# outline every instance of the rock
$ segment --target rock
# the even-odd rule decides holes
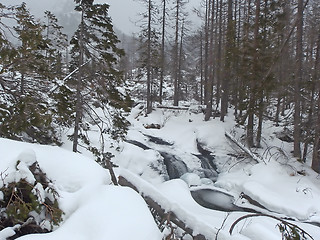
[[[161,128],[160,124],[156,124],[152,123],[153,124],[144,124],[143,126],[147,129],[160,129]]]
[[[199,176],[197,174],[193,173],[187,173],[183,174],[180,178],[181,179],[187,183],[189,187],[193,186],[197,186],[201,185],[201,181]]]

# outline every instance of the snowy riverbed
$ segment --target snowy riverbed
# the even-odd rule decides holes
[[[261,240],[276,240],[281,239],[277,220],[262,216],[239,222],[230,237],[229,230],[234,221],[249,213],[241,211],[228,212],[213,210],[200,206],[193,198],[190,190],[209,189],[221,191],[228,195],[215,196],[213,200],[225,204],[234,204],[239,207],[250,208],[279,217],[286,217],[317,239],[320,234],[320,228],[307,222],[320,223],[320,177],[309,168],[291,159],[284,161],[269,156],[266,163],[256,163],[248,159],[237,159],[233,156],[235,149],[224,136],[225,131],[241,135],[241,129],[235,130],[233,121],[227,118],[225,124],[216,119],[203,123],[203,115],[185,111],[171,111],[159,109],[147,117],[138,115],[139,111],[137,106],[128,118],[132,124],[126,139],[138,141],[151,149],[144,149],[128,142],[121,143],[119,152],[110,149],[116,156],[112,161],[119,166],[115,173],[124,175],[138,185],[140,191],[153,197],[167,209],[173,211],[197,232],[204,234],[209,239],[215,239],[215,234],[219,232],[218,239]],[[112,186],[108,171],[99,166],[89,153],[75,154],[68,150],[68,144],[61,147],[44,146],[0,139],[0,150],[1,154],[0,173],[15,174],[15,177],[28,177],[25,172],[14,173],[16,160],[27,161],[31,158],[35,159],[53,182],[61,197],[59,201],[62,209],[65,213],[63,224],[51,233],[25,236],[18,239],[69,239],[92,240],[107,239],[139,240],[162,239],[163,234],[158,229],[146,204],[138,194],[129,188]],[[219,173],[216,179],[209,181],[201,171],[201,161],[195,156],[200,154],[196,141],[201,142],[212,154]],[[189,173],[181,179],[170,179],[163,164],[163,156],[160,152],[166,152],[175,156],[185,163]],[[291,146],[274,137],[275,127],[266,125],[264,143],[270,146],[280,146],[288,152]],[[241,193],[260,203],[264,208],[257,207],[240,197]],[[148,136],[154,136],[171,144],[163,145],[152,142]],[[160,125],[161,129],[147,129],[143,126],[154,123]],[[0,240],[10,235],[10,228],[0,232]],[[262,156],[264,151],[262,148],[259,152]],[[304,172],[304,176],[296,172]],[[211,198],[209,193],[205,198]]]

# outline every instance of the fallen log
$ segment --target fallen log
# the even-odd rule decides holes
[[[192,228],[186,226],[186,225],[183,221],[179,220],[175,213],[171,211],[170,212],[166,212],[166,210],[149,196],[145,196],[144,193],[139,192],[139,191],[135,185],[122,176],[119,176],[119,178],[118,183],[122,186],[126,186],[131,188],[140,194],[143,198],[149,207],[150,208],[154,210],[160,217],[164,221],[162,222],[168,221],[174,223],[175,225],[183,230],[190,235],[191,235],[194,240],[207,240],[207,239],[204,235],[200,234],[194,234],[194,232]]]
[[[177,110],[185,110],[186,111],[190,109],[187,107],[172,106],[164,106],[160,105],[156,107],[162,109]]]
[[[229,140],[240,148],[241,150],[247,154],[254,160],[258,163],[260,163],[262,162],[266,164],[266,161],[260,156],[254,153],[248,148],[240,142],[235,139],[230,133],[226,132],[225,131],[225,135],[227,138]]]

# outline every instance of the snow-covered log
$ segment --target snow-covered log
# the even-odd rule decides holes
[[[266,164],[266,161],[260,156],[259,156],[251,151],[251,150],[240,142],[235,139],[230,133],[226,132],[225,131],[225,135],[229,141],[230,140],[233,143],[237,145],[241,150],[247,154],[254,160],[259,163],[263,162],[264,163]]]
[[[156,107],[162,109],[177,110],[182,110],[186,111],[190,109],[187,107],[173,106],[164,106],[160,105]]]
[[[162,222],[168,221],[174,224],[178,227],[180,228],[187,233],[191,235],[194,240],[204,240],[208,239],[203,234],[199,233],[190,227],[190,223],[187,227],[187,223],[186,223],[178,218],[176,213],[172,210],[168,210],[159,203],[149,194],[144,193],[141,189],[123,176],[119,176],[119,180],[118,182],[120,185],[129,187],[133,189],[139,193],[143,198],[149,207],[150,208],[158,214],[158,215],[162,220]]]

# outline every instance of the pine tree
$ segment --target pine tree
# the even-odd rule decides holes
[[[254,1],[248,2],[247,22],[243,25],[244,31],[242,39],[241,53],[242,53],[239,69],[237,70],[244,88],[244,93],[237,93],[242,96],[243,100],[239,105],[240,111],[246,110],[246,114],[242,120],[244,123],[247,119],[247,142],[250,147],[260,147],[263,122],[263,115],[266,108],[265,102],[267,98],[274,89],[275,87],[273,70],[270,74],[270,69],[272,69],[272,61],[278,60],[272,57],[276,54],[275,49],[279,48],[277,39],[280,30],[276,23],[279,21],[279,15],[281,12],[281,1],[260,1],[256,0]],[[254,130],[256,125],[257,127],[256,135]]]
[[[146,96],[149,108],[151,108],[146,112],[150,113],[152,110],[152,104],[155,100],[157,96],[156,95],[158,85],[156,81],[159,74],[161,74],[161,52],[160,54],[161,45],[159,39],[159,34],[155,28],[152,28],[150,34],[150,40],[149,37],[148,29],[143,29],[140,34],[139,39],[139,59],[138,59],[140,74],[141,77],[145,77],[143,73],[150,71],[149,78],[150,83],[148,85],[148,73],[147,76],[147,85]],[[149,94],[147,93],[149,90]],[[150,44],[150,49],[149,48]]]
[[[116,65],[123,54],[123,50],[117,47],[119,41],[113,30],[111,19],[108,15],[109,4],[93,4],[93,0],[85,1],[76,0],[76,10],[81,13],[81,21],[77,31],[71,40],[72,48],[71,52],[73,60],[73,69],[78,67],[78,75],[76,79],[71,77],[70,86],[74,88],[76,101],[75,112],[75,125],[73,137],[73,151],[78,151],[78,145],[80,138],[85,143],[90,146],[90,141],[86,136],[85,131],[88,130],[85,115],[93,120],[98,118],[100,120],[94,121],[101,131],[101,136],[108,131],[115,139],[123,137],[126,130],[127,124],[121,113],[121,109],[128,109],[129,98],[119,92],[117,87],[122,85],[122,80],[120,72],[116,69]],[[97,108],[109,114],[111,119],[104,121],[95,113]],[[98,155],[103,152],[103,147],[104,143],[102,143],[102,150]]]
[[[14,18],[18,23],[13,27],[18,37],[18,44],[16,48],[11,47],[9,59],[10,63],[4,65],[6,73],[3,75],[3,79],[8,80],[10,76],[14,81],[4,81],[3,87],[6,91],[4,101],[1,105],[6,110],[1,117],[1,135],[10,138],[27,141],[34,141],[42,143],[59,143],[52,125],[52,119],[48,99],[46,93],[50,86],[50,80],[47,61],[44,52],[48,47],[47,43],[42,34],[43,28],[40,22],[35,20],[34,16],[30,14],[24,2],[19,6],[10,8],[14,13]]]

